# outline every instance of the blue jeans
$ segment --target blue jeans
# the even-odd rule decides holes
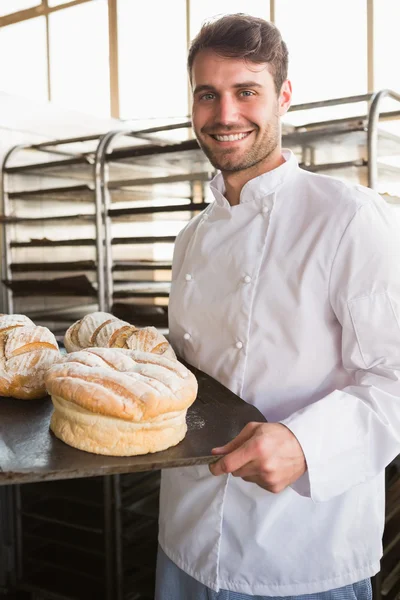
[[[155,600],[296,600],[372,600],[372,591],[370,579],[365,580],[339,588],[324,592],[305,595],[282,597],[251,596],[237,592],[222,590],[215,592],[185,573],[171,561],[159,546],[157,561],[156,589]]]

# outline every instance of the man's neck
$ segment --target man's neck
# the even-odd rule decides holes
[[[281,153],[281,149],[279,146],[273,154],[273,156],[269,156],[264,160],[250,168],[234,172],[222,172],[225,186],[225,196],[231,206],[239,205],[240,201],[240,194],[245,184],[249,181],[263,174],[273,170],[283,164],[285,160]]]

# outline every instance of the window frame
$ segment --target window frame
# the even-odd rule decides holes
[[[110,106],[111,117],[120,119],[120,99],[118,57],[118,0],[108,0],[109,52]],[[48,101],[52,100],[50,68],[51,57],[49,39],[49,15],[55,12],[73,7],[88,2],[97,0],[69,0],[64,4],[57,6],[49,7],[48,0],[42,0],[38,6],[0,17],[0,27],[17,23],[40,16],[46,16],[47,77]],[[367,13],[367,63],[368,91],[372,92],[374,88],[374,8],[376,0],[365,0]],[[191,0],[186,0],[186,32],[187,48],[189,48],[190,40],[190,20]],[[275,22],[276,8],[276,0],[265,0],[269,5],[271,22]],[[187,100],[188,114],[191,101],[190,87],[188,82]]]

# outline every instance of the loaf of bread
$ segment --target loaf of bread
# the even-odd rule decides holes
[[[155,354],[121,349],[101,348],[91,348],[66,355],[63,361],[48,369],[46,375],[46,386],[54,405],[50,428],[57,437],[69,445],[92,453],[116,456],[130,456],[156,452],[177,444],[183,439],[187,431],[186,418],[187,409],[195,400],[197,393],[197,381],[193,373],[178,361]]]
[[[37,326],[27,317],[23,315],[14,315],[0,314],[0,396],[22,399],[37,399],[45,396],[47,392],[45,387],[44,376],[46,369],[56,362],[61,360],[61,356],[55,336],[45,327]]]
[[[111,314],[103,312],[96,312],[88,315],[71,325],[66,332],[64,339],[64,344],[67,352],[73,352],[92,347],[98,347],[119,348],[142,351],[165,356],[166,357],[176,359],[176,356],[172,348],[164,336],[154,327],[137,328],[129,323],[119,319]]]

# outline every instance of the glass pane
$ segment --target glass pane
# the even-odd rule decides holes
[[[73,0],[48,0],[48,6],[51,7],[59,6],[63,4],[67,4],[71,2]]]
[[[137,3],[130,0],[119,0],[118,4],[120,108],[121,118],[127,119],[164,118],[188,115],[188,99],[186,65],[186,0],[176,0],[172,2],[153,0]],[[173,29],[168,24],[173,22]],[[151,22],[151,31],[148,27]]]
[[[39,17],[0,28],[0,56],[4,57],[0,62],[0,89],[9,93],[45,100],[48,100],[47,77],[46,34],[45,17]]]
[[[0,5],[0,17],[11,14],[40,5],[42,0],[1,0]]]
[[[388,88],[400,93],[400,71],[397,65],[396,57],[399,53],[398,33],[400,18],[400,2],[393,0],[379,0],[375,6],[375,61],[374,86],[375,90]],[[395,64],[392,62],[395,58]]]
[[[276,22],[289,49],[289,75],[293,85],[293,104],[367,93],[367,27],[366,0],[336,0],[332,2],[321,2],[321,0],[303,0],[297,3],[290,0],[276,0]],[[349,108],[339,108],[337,113],[349,114]]]
[[[269,8],[270,4],[269,0],[191,0],[190,5],[190,31],[191,39],[193,39],[200,29],[203,22],[206,20],[216,16],[221,16],[224,14],[228,14],[242,12],[254,16],[264,18],[268,20],[270,16]]]
[[[57,104],[98,116],[108,116],[110,112],[108,25],[108,13],[107,0],[97,0],[55,12],[49,15],[50,25],[50,65],[52,101]]]

